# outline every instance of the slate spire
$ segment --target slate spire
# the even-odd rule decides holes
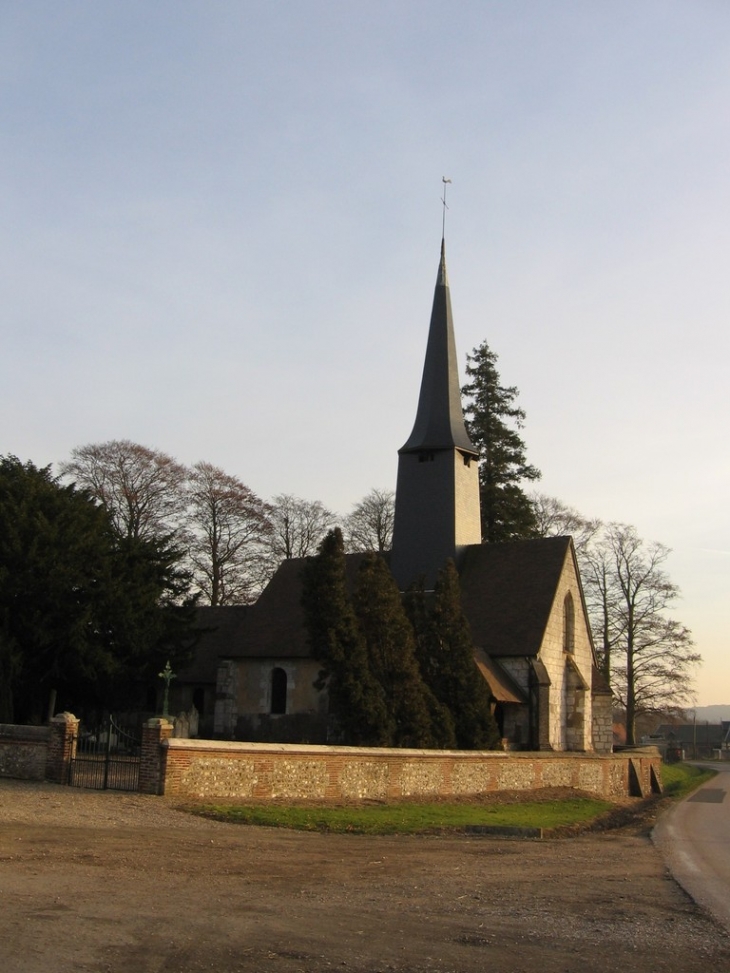
[[[410,436],[399,452],[393,539],[390,563],[392,572],[402,590],[421,578],[427,587],[432,587],[438,572],[450,557],[458,563],[466,547],[481,542],[478,466],[478,453],[467,433],[462,408],[444,241],[442,237],[440,262],[434,295],[427,347],[415,423]]]
[[[440,260],[433,302],[427,347],[415,424],[410,436],[398,453],[455,448],[475,456],[479,453],[470,440],[466,430],[462,408],[451,305],[445,255],[445,243],[442,237]]]

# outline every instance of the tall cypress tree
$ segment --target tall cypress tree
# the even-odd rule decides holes
[[[515,404],[519,393],[517,388],[503,386],[496,367],[497,357],[485,341],[467,356],[466,373],[469,381],[462,389],[466,422],[470,438],[480,453],[479,476],[483,543],[507,541],[536,535],[536,522],[532,504],[520,486],[523,481],[534,481],[540,478],[540,471],[526,461],[526,446],[520,435],[526,416],[524,410]]]
[[[355,745],[387,746],[392,740],[392,722],[387,711],[383,690],[370,671],[366,644],[360,631],[348,590],[343,540],[340,528],[334,528],[322,541],[317,556],[308,559],[304,570],[302,603],[313,656],[323,664],[319,682],[327,685],[330,704],[330,714],[334,719],[343,743]]]
[[[364,560],[359,570],[354,595],[354,605],[359,625],[367,646],[370,670],[383,689],[388,712],[393,722],[392,745],[399,747],[431,747],[443,745],[443,734],[438,725],[432,728],[432,713],[438,717],[439,706],[421,675],[415,651],[415,640],[412,626],[405,612],[398,587],[383,558],[371,553]]]
[[[449,560],[438,576],[431,603],[427,604],[423,592],[410,591],[407,602],[409,614],[417,634],[417,653],[423,677],[440,703],[449,710],[455,725],[456,745],[461,749],[495,749],[499,744],[499,733],[490,708],[490,695],[486,684],[477,670],[470,630],[461,608],[459,577],[453,561]]]

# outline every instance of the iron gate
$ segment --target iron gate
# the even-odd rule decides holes
[[[129,728],[124,727],[111,716],[94,729],[90,730],[79,724],[70,762],[68,783],[72,786],[96,789],[111,789],[127,791],[137,791],[139,786],[140,753],[141,741],[138,735]]]

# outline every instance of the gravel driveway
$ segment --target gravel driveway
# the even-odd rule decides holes
[[[68,973],[82,971],[191,973],[195,971],[351,971],[543,973],[705,973],[730,969],[730,940],[670,879],[658,853],[644,834],[618,834],[537,841],[499,840],[477,837],[369,837],[299,833],[210,822],[180,812],[163,799],[130,794],[88,791],[0,779],[0,970],[4,973]]]

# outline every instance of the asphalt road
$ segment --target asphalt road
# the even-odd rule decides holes
[[[663,856],[674,878],[697,903],[707,910],[730,932],[730,795],[730,763],[714,763],[710,765],[718,774],[662,817],[654,830],[653,839]]]

